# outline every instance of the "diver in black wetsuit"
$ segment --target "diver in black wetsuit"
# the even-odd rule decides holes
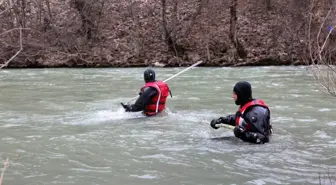
[[[170,91],[168,85],[164,82],[157,80],[155,80],[155,73],[152,69],[148,69],[144,71],[144,79],[145,83],[143,87],[141,89],[139,94],[140,96],[133,105],[126,105],[122,103],[121,104],[124,108],[126,112],[134,112],[143,111],[143,113],[147,116],[152,116],[157,114],[165,109],[166,98],[167,98]]]
[[[211,121],[210,126],[215,129],[220,128],[215,125],[221,123],[230,125],[235,126],[234,131],[235,136],[240,139],[244,141],[258,144],[262,144],[268,142],[272,133],[272,126],[270,122],[270,111],[267,105],[266,106],[262,100],[252,98],[252,90],[251,86],[248,82],[243,81],[236,83],[233,89],[233,94],[232,96],[235,102],[235,104],[240,106],[238,111],[234,114],[223,117],[218,118]]]

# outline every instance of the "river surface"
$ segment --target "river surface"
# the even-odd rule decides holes
[[[68,69],[30,69],[0,70],[0,160],[4,161],[8,156],[10,164],[4,175],[3,185],[48,185],[52,184],[63,185],[69,184],[84,185],[149,185],[153,184],[168,185],[179,185],[280,184],[336,184],[336,98],[317,90],[305,67],[260,67],[258,68],[194,68],[168,81],[173,97],[167,99],[167,110],[163,114],[156,117],[146,118],[139,113],[125,113],[119,102],[126,102],[138,94],[140,88],[143,84],[143,72],[146,68]],[[262,99],[270,107],[274,133],[270,143],[262,145],[249,144],[234,138],[232,131],[224,128],[214,130],[209,125],[210,120],[236,112],[237,108],[231,97],[233,85],[240,80],[248,80],[252,85],[254,97]],[[157,79],[165,80],[185,68],[156,68]]]

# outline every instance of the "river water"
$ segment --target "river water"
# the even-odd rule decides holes
[[[81,185],[144,185],[157,184],[168,185],[183,184],[187,185],[270,184],[335,184],[336,179],[336,99],[317,90],[312,80],[307,74],[305,67],[260,67],[256,68],[194,68],[168,81],[173,97],[167,99],[167,111],[158,117],[145,118],[139,113],[125,113],[120,104],[129,100],[137,94],[143,82],[143,72],[146,68],[108,69],[44,69],[0,70],[0,158],[3,162],[8,156],[10,164],[4,175],[3,184],[10,185],[74,184]],[[269,144],[257,145],[245,143],[235,138],[231,130],[223,128],[214,131],[209,125],[209,120],[235,112],[237,108],[231,97],[233,85],[240,80],[248,80],[252,85],[254,97],[262,99],[271,108],[274,133]],[[165,80],[185,68],[157,68],[157,79]]]

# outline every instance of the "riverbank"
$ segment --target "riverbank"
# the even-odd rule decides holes
[[[132,62],[128,63],[112,62],[88,62],[80,60],[74,61],[76,60],[70,60],[63,63],[51,63],[42,61],[40,62],[36,61],[24,62],[14,62],[9,64],[6,68],[10,69],[23,68],[114,68],[145,67],[186,67],[192,65],[197,61],[193,62],[188,61],[186,62],[173,62],[169,61],[165,62]],[[308,64],[301,62],[295,62],[293,63],[289,61],[282,61],[270,59],[265,59],[260,61],[246,61],[248,62],[243,61],[235,63],[230,63],[211,61],[206,61],[198,65],[198,67],[243,67],[252,66],[250,67],[257,66],[287,66],[291,65],[293,66],[304,65]]]
[[[306,65],[310,57],[308,51],[312,42],[307,39],[310,30],[313,38],[319,33],[322,37],[326,34],[325,30],[318,30],[322,18],[320,10],[324,10],[321,3],[317,2],[314,10],[310,10],[310,4],[291,0],[276,0],[271,2],[265,1],[258,3],[247,1],[230,0],[232,2],[212,1],[198,1],[188,0],[184,2],[179,2],[174,0],[158,2],[152,0],[132,2],[113,2],[82,0],[70,0],[66,1],[53,1],[42,3],[39,7],[29,6],[20,8],[15,11],[5,11],[0,14],[0,45],[0,64],[9,64],[3,67],[14,68],[98,67],[143,67],[151,66],[170,67],[189,66],[199,60],[205,61],[200,66],[209,67],[238,66]],[[313,16],[311,20],[306,16],[310,11]],[[307,25],[312,25],[309,31]],[[21,33],[19,27],[23,28]],[[10,60],[17,53],[15,58]]]

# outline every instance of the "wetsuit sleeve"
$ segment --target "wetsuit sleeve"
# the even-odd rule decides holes
[[[229,115],[225,117],[221,117],[217,120],[221,123],[227,124],[230,125],[235,126],[235,121],[236,115],[234,114],[230,115]]]
[[[234,126],[235,126],[235,124],[236,114],[232,114],[227,116],[228,122],[227,124]]]
[[[132,106],[131,104],[130,112],[135,112],[142,111],[144,110],[146,105],[149,103],[151,98],[157,94],[157,90],[153,87],[146,87],[140,94],[140,96]]]

